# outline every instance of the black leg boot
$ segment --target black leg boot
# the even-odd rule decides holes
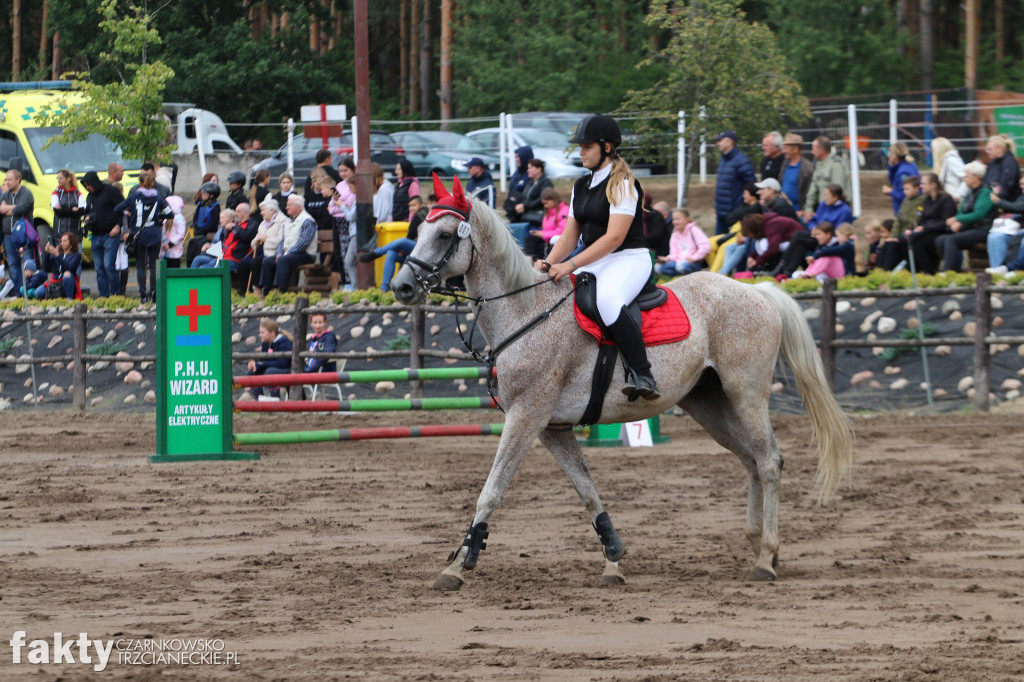
[[[651,371],[651,366],[646,353],[640,325],[632,318],[624,306],[617,320],[606,328],[607,334],[619,349],[629,368],[626,384],[623,388],[623,392],[631,402],[641,397],[648,400],[653,400],[661,397]]]

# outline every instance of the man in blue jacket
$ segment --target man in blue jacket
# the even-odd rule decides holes
[[[484,161],[478,157],[473,157],[466,163],[467,171],[471,178],[466,186],[466,194],[485,203],[493,209],[495,205],[495,188],[491,174],[487,170]]]
[[[717,174],[714,203],[716,218],[716,235],[727,233],[729,226],[725,218],[733,210],[743,203],[743,189],[745,185],[756,181],[753,165],[747,156],[737,148],[738,137],[734,130],[726,130],[713,139],[721,154]]]

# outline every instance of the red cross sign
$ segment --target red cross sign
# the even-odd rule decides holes
[[[189,332],[198,332],[198,316],[206,316],[211,314],[211,305],[198,305],[198,291],[195,289],[189,289],[189,305],[180,305],[176,306],[176,316],[189,316]]]

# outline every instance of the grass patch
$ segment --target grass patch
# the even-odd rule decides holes
[[[105,342],[87,347],[86,352],[93,355],[115,355],[119,352],[125,351],[131,344],[127,342],[115,342]]]

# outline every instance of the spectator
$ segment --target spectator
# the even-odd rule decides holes
[[[745,216],[742,221],[742,228],[749,244],[746,262],[747,269],[758,274],[765,273],[773,269],[780,260],[784,245],[793,241],[795,235],[808,233],[799,222],[776,214],[763,214],[752,213]]]
[[[260,206],[262,221],[259,226],[256,236],[253,241],[253,258],[251,264],[239,263],[238,282],[246,281],[244,295],[248,291],[255,273],[256,283],[253,290],[262,300],[263,294],[260,281],[265,253],[275,254],[279,243],[283,238],[284,230],[288,223],[288,218],[281,210],[275,198],[267,198]]]
[[[286,212],[292,220],[286,225],[282,239],[273,255],[265,253],[260,287],[265,295],[272,287],[285,292],[289,287],[293,270],[299,266],[313,262],[318,248],[316,222],[304,209],[304,198],[294,194],[288,200]]]
[[[0,195],[0,221],[3,233],[3,248],[7,258],[7,265],[10,279],[14,284],[16,291],[22,287],[21,262],[21,251],[15,247],[11,237],[12,229],[14,222],[22,218],[32,221],[34,209],[34,199],[30,190],[22,185],[22,175],[17,169],[9,169],[5,175],[5,184],[6,188]]]
[[[838,184],[829,184],[823,190],[823,199],[813,216],[808,222],[808,227],[812,228],[820,222],[830,222],[833,226],[839,224],[853,221],[852,212],[844,200],[843,188]]]
[[[346,259],[350,241],[354,235],[356,195],[350,181],[355,175],[355,165],[353,157],[347,156],[340,161],[338,166],[339,172],[343,179],[339,183],[332,185],[329,180],[323,185],[331,191],[327,206],[332,221],[332,251],[330,284],[332,291],[341,287],[343,275],[348,284],[354,286],[354,273],[348,273]]]
[[[219,213],[219,227],[210,240],[202,246],[201,253],[197,254],[189,267],[194,268],[207,268],[216,266],[225,256],[227,249],[226,238],[234,224],[235,216],[235,210],[226,207]]]
[[[230,172],[227,177],[229,192],[225,199],[224,204],[225,208],[234,209],[241,203],[246,200],[244,191],[245,179],[245,175],[240,171],[236,170]]]
[[[202,185],[209,183],[215,183],[219,186],[219,178],[215,173],[209,172],[204,175],[201,184],[200,189],[195,193],[193,201],[197,204],[202,200]],[[123,195],[123,188],[120,188],[122,192]]]
[[[535,158],[529,161],[527,165],[529,181],[526,185],[520,202],[515,205],[517,220],[509,225],[510,230],[524,248],[525,252],[535,260],[542,259],[544,255],[544,241],[537,235],[532,235],[531,231],[540,229],[543,221],[544,210],[541,198],[544,190],[554,186],[544,173],[545,161]]]
[[[254,137],[251,142],[251,146],[250,151],[263,151],[263,144],[261,139],[257,137]]]
[[[221,190],[219,185],[213,181],[208,181],[201,186],[193,218],[193,235],[188,244],[186,255],[186,265],[190,266],[193,259],[203,250],[202,248],[216,232],[220,223],[219,216],[221,208],[218,199]]]
[[[832,153],[832,144],[828,137],[818,136],[812,143],[812,155],[815,160],[815,164],[809,187],[803,205],[804,211],[801,217],[809,226],[815,214],[816,209],[823,199],[824,190],[827,185],[834,184],[840,185],[845,196],[849,190],[849,174],[847,168],[837,156]]]
[[[806,277],[813,277],[822,282],[827,279],[838,279],[855,272],[855,253],[854,231],[851,224],[845,222],[835,229],[831,223],[822,222],[812,230],[812,235],[818,242],[820,247],[806,256],[806,270],[794,272],[793,278]]]
[[[908,245],[913,254],[917,271],[934,275],[938,270],[939,256],[936,246],[937,238],[950,233],[947,221],[958,213],[956,203],[952,197],[944,191],[936,173],[925,173],[922,177],[921,186],[924,196],[920,220],[908,238]]]
[[[333,167],[331,151],[325,149],[321,149],[316,152],[315,159],[316,165],[313,169],[319,168],[331,178],[335,184],[342,181],[341,174]],[[321,195],[314,189],[313,182],[314,176],[312,172],[306,179],[304,189],[304,206],[308,207],[311,202],[319,201]]]
[[[728,233],[730,225],[726,220],[728,214],[743,204],[743,190],[746,185],[753,183],[756,179],[752,164],[746,155],[737,148],[738,136],[733,130],[726,130],[713,139],[721,154],[717,172],[714,203],[716,218],[715,235]]]
[[[645,213],[645,240],[648,247],[657,256],[668,256],[672,231],[672,215],[668,202],[660,201],[652,204],[651,211]]]
[[[314,313],[309,316],[309,324],[313,332],[309,339],[307,350],[311,353],[334,353],[337,349],[337,339],[335,334],[328,326],[326,313]],[[304,369],[305,373],[334,372],[338,371],[335,360],[318,358],[307,358]]]
[[[59,283],[63,293],[63,297],[67,299],[81,298],[79,283],[79,274],[82,264],[82,256],[79,250],[79,245],[77,235],[74,231],[65,231],[58,237],[59,247],[48,243],[44,248],[50,256],[51,268],[53,275],[46,285],[42,285],[35,290],[35,298],[49,298],[47,288],[49,283]]]
[[[896,235],[901,235],[905,232],[914,228],[920,221],[924,198],[920,193],[920,180],[918,176],[911,175],[904,178],[901,188],[901,193],[904,197],[895,218],[893,229]]]
[[[332,194],[331,190],[338,184],[330,177],[322,167],[313,167],[307,179],[312,189],[312,194],[305,195],[305,210],[314,220],[317,224],[318,229],[332,229],[332,220],[328,208],[329,198]]]
[[[763,212],[771,212],[796,220],[798,219],[796,211],[782,192],[780,183],[777,179],[770,177],[761,182],[754,184],[758,191],[759,203],[761,204]]]
[[[526,185],[529,181],[528,170],[528,162],[534,158],[532,147],[528,145],[524,145],[515,150],[515,169],[509,181],[509,189],[503,207],[510,222],[516,219],[515,205],[521,201]]]
[[[373,203],[373,213],[377,224],[392,222],[393,218],[394,195],[395,191],[394,185],[385,177],[382,167],[377,163],[371,163],[371,171],[373,179],[374,192]]]
[[[898,271],[905,267],[908,257],[908,243],[905,236],[893,231],[894,219],[888,219],[877,223],[877,241],[873,266],[888,271]]]
[[[710,240],[711,250],[707,259],[713,272],[730,272],[723,269],[731,245],[738,244],[742,245],[746,243],[746,239],[742,238],[741,221],[745,215],[753,213],[763,213],[763,208],[759,201],[757,188],[755,183],[748,183],[744,188],[742,205],[728,214],[725,221],[729,227],[728,233],[715,236]],[[733,267],[738,267],[742,262],[741,258]],[[751,245],[747,244],[743,249],[749,249]],[[740,257],[734,253],[734,257]]]
[[[352,291],[357,285],[358,272],[357,267],[358,239],[355,176],[350,174],[347,179],[338,186],[339,196],[343,189],[342,184],[347,186],[352,202],[344,207],[345,215],[348,225],[348,232],[343,252],[343,264],[346,282],[345,288]],[[376,236],[374,233],[374,245]]]
[[[803,137],[797,134],[789,133],[784,138],[783,145],[785,160],[779,180],[782,188],[782,192],[795,208],[799,219],[803,219],[803,209],[810,186],[814,170],[813,164],[803,157],[802,151]]]
[[[710,251],[710,243],[707,237],[698,225],[692,221],[688,210],[679,208],[672,211],[673,231],[670,242],[670,254],[666,257],[657,257],[656,274],[672,277],[689,274],[698,271],[704,267],[704,260]]]
[[[544,190],[541,197],[545,212],[539,236],[550,246],[557,242],[565,228],[569,212],[569,207],[560,197],[559,193],[553,187]]]
[[[45,293],[45,284],[48,278],[46,272],[38,269],[36,261],[31,258],[26,258],[23,262],[23,266],[25,281],[24,285],[25,293],[20,288],[15,291],[13,281],[9,279],[2,290],[0,290],[0,300],[13,291],[13,296],[23,296],[27,294],[28,297],[36,297],[36,293],[39,288],[43,288]]]
[[[165,222],[161,245],[161,252],[160,257],[166,261],[169,268],[179,268],[183,252],[183,244],[187,229],[185,218],[182,214],[183,200],[180,196],[172,195],[166,200],[173,213],[173,217]]]
[[[994,185],[990,191],[985,182],[987,167],[979,161],[973,161],[965,166],[965,182],[970,190],[961,203],[958,213],[946,221],[951,233],[937,237],[936,247],[943,257],[945,271],[960,271],[962,267],[962,250],[986,241],[988,232],[997,211],[991,200],[991,193],[999,193]],[[1004,187],[1003,192],[1011,193]]]
[[[78,240],[81,236],[81,221],[86,209],[86,199],[78,189],[74,174],[69,169],[60,169],[57,174],[58,187],[51,193],[50,203],[54,213],[52,236],[54,245],[59,243],[59,236],[65,232],[73,231]]]
[[[473,157],[465,164],[470,178],[466,186],[466,194],[470,197],[478,200],[486,204],[493,209],[496,205],[496,192],[492,177],[482,159],[478,157]]]
[[[118,182],[121,182],[124,176],[124,171],[123,167],[120,163],[112,162],[108,164],[107,174],[108,172],[107,182],[111,184]],[[207,180],[203,179],[205,183]]]
[[[259,206],[266,197],[270,195],[269,185],[270,177],[270,172],[265,169],[261,169],[255,172],[250,192],[249,201],[250,206]]]
[[[405,260],[415,246],[418,235],[418,228],[427,215],[429,208],[423,205],[422,199],[418,196],[413,196],[409,202],[409,210],[412,215],[406,237],[396,239],[371,251],[359,255],[359,261],[364,262],[370,262],[382,256],[386,257],[383,269],[383,277],[381,285],[381,291],[390,291],[390,283],[397,269]]]
[[[92,252],[93,262],[96,272],[98,295],[104,297],[115,295],[120,289],[119,276],[116,267],[116,260],[120,236],[119,218],[114,214],[114,207],[125,199],[113,186],[101,181],[97,173],[90,171],[83,178],[82,184],[88,192],[84,224],[92,234]]]
[[[987,236],[987,248],[990,266],[985,270],[991,274],[1006,274],[1009,270],[1006,264],[1008,260],[1013,260],[1009,255],[1017,253],[1022,234],[1022,222],[1024,214],[1024,193],[1011,203],[1000,199],[993,190],[990,197],[994,206],[999,214]],[[1024,190],[1024,177],[1020,183]]]
[[[156,190],[154,173],[142,172],[139,177],[139,185],[129,198],[114,207],[114,214],[130,213],[129,231],[121,237],[127,248],[131,248],[134,241],[136,267],[140,301],[145,304],[156,295],[156,271],[163,231],[162,227],[164,219],[173,217],[173,212]],[[146,272],[149,272],[150,290],[146,288]]]
[[[269,356],[267,360],[249,360],[247,366],[249,375],[263,375],[286,374],[290,372],[293,343],[290,335],[279,328],[278,322],[269,318],[261,318],[260,322],[259,337],[261,344],[261,351]],[[269,388],[270,397],[280,397],[280,387]],[[264,387],[255,387],[250,390],[254,396],[262,395]],[[295,197],[301,201],[303,197]]]
[[[1010,137],[1004,134],[990,136],[984,149],[989,158],[987,173],[982,183],[994,192],[1002,199],[1009,201],[1015,201],[1021,194],[1020,182],[1021,174],[1016,159],[1014,142]]]
[[[236,273],[239,264],[247,259],[251,259],[252,243],[258,232],[260,219],[252,215],[249,203],[243,202],[236,207],[233,226],[230,233],[225,239],[225,248],[224,259],[229,262],[229,268],[232,273]]]
[[[285,206],[288,198],[292,194],[294,187],[294,178],[290,173],[284,172],[279,177],[279,192],[273,195],[273,196],[279,207]],[[260,202],[259,206],[263,206],[263,202]]]
[[[930,144],[933,158],[933,171],[939,179],[939,183],[943,190],[956,201],[959,201],[964,193],[964,162],[959,153],[951,141],[944,137],[935,137]]]
[[[174,181],[176,173],[176,166],[172,165],[170,166],[157,164],[155,172],[155,179],[156,187],[161,196],[166,200],[173,193]]]
[[[395,173],[397,182],[394,195],[392,215],[392,220],[402,222],[408,222],[411,216],[409,205],[409,198],[420,195],[420,186],[412,162],[404,157],[396,164]]]
[[[903,181],[909,177],[920,177],[919,171],[916,166],[911,160],[907,146],[901,142],[897,142],[890,146],[888,164],[888,183],[883,186],[882,191],[891,197],[894,215],[898,214],[904,197],[903,192]]]
[[[781,133],[777,131],[772,131],[765,135],[761,143],[761,147],[763,155],[759,169],[762,181],[770,178],[779,180],[785,160],[785,156],[783,150],[784,139]]]

